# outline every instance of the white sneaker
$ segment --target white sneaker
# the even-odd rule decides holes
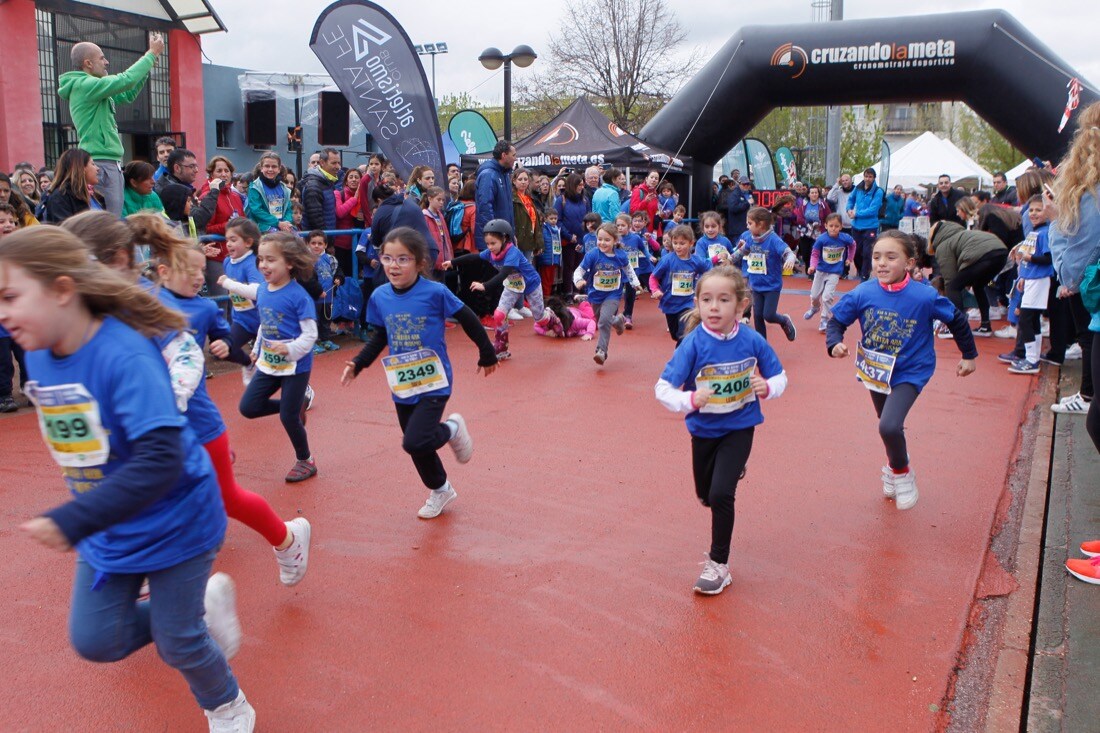
[[[971,308],[967,310],[967,316],[968,320],[981,320],[980,312],[978,308]]]
[[[989,312],[990,320],[1002,320],[1006,318],[1007,314],[1007,308],[1000,306],[991,306]]]
[[[242,382],[245,387],[249,385],[255,373],[256,369],[255,364],[241,368]]]
[[[285,523],[292,536],[292,543],[284,550],[273,549],[280,572],[280,582],[286,586],[294,586],[303,579],[307,571],[311,537],[311,525],[305,517],[300,517]]]
[[[255,728],[256,713],[254,709],[246,699],[243,691],[239,691],[237,698],[233,701],[224,704],[213,710],[204,711],[208,721],[210,733],[252,733]]]
[[[953,338],[953,334],[951,332],[946,326],[941,324],[939,328],[936,329],[936,337],[939,339],[949,339]]]
[[[517,321],[523,320],[524,316],[519,310],[513,308],[508,314],[508,320]]]
[[[446,422],[451,422],[455,424],[454,434],[448,442],[452,449],[459,463],[463,464],[468,463],[471,459],[473,451],[473,443],[464,419],[459,413],[454,413],[446,418]]]
[[[445,507],[452,501],[457,498],[457,494],[449,482],[448,482],[443,489],[430,491],[429,496],[425,503],[418,512],[418,516],[423,519],[431,519],[440,515]]]
[[[731,583],[728,564],[716,563],[708,556],[701,574],[694,586],[695,592],[708,595],[715,595],[721,593],[723,589]]]
[[[533,318],[533,311],[528,307],[525,306],[517,310],[525,318]]]
[[[900,510],[906,510],[912,508],[917,503],[918,497],[918,492],[913,471],[911,467],[906,474],[894,475],[894,482],[896,506]]]
[[[1058,403],[1051,405],[1051,410],[1056,413],[1061,414],[1074,414],[1083,415],[1087,414],[1091,402],[1085,401],[1079,392],[1069,397],[1064,398]]]
[[[227,660],[231,659],[238,652],[241,640],[241,629],[235,606],[235,587],[231,577],[222,571],[211,576],[207,583],[204,600],[205,614],[204,619],[210,635],[221,649]]]
[[[998,338],[1007,339],[1017,339],[1017,328],[1010,324],[999,329],[995,330],[993,335]]]
[[[883,493],[884,497],[890,499],[895,498],[896,490],[893,470],[888,466],[882,466],[882,475]]]
[[[304,398],[307,411],[311,410],[313,406],[314,402],[315,394],[313,389],[311,386],[307,385]]]
[[[1049,338],[1050,332],[1050,323],[1048,319],[1043,319],[1041,326],[1041,335],[1044,337]]]
[[[1079,343],[1075,343],[1066,349],[1064,357],[1064,361],[1077,360],[1082,359],[1082,350]]]

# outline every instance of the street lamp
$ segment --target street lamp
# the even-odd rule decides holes
[[[433,99],[435,96],[435,88],[436,84],[435,73],[435,56],[438,54],[444,54],[448,52],[448,48],[447,43],[443,42],[432,43],[414,46],[415,50],[418,55],[430,55],[432,60],[432,85]]]
[[[536,52],[530,47],[526,45],[518,45],[510,54],[505,55],[497,48],[491,47],[482,52],[478,59],[484,67],[490,70],[495,70],[504,65],[504,139],[511,141],[511,67],[513,63],[520,68],[525,68],[531,65],[537,58]]]

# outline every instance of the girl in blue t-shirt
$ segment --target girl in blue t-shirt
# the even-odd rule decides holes
[[[783,285],[783,267],[797,263],[797,256],[779,236],[772,231],[774,216],[770,210],[763,207],[754,207],[747,212],[746,220],[748,229],[741,237],[733,257],[734,262],[740,261],[752,292],[752,306],[754,327],[761,336],[767,338],[766,323],[775,323],[780,325],[788,341],[794,341],[798,334],[793,321],[789,315],[776,313]]]
[[[582,242],[577,245],[577,252],[585,254],[597,248],[596,239],[596,232],[602,222],[600,214],[595,212],[589,212],[583,217],[582,222],[586,232],[582,238]]]
[[[696,279],[710,269],[710,263],[692,252],[694,241],[693,232],[688,225],[678,225],[668,234],[672,248],[672,254],[661,259],[650,277],[651,298],[659,299],[659,308],[665,315],[670,336],[677,344],[681,343],[683,331],[683,318],[695,305],[695,289]]]
[[[594,316],[598,322],[599,335],[593,361],[602,366],[606,361],[611,328],[621,335],[625,329],[625,320],[617,313],[624,290],[623,280],[636,292],[640,287],[634,269],[630,267],[626,254],[616,247],[620,241],[616,224],[606,223],[600,225],[597,231],[597,249],[588,252],[572,275],[577,290],[588,288],[587,300],[592,307]]]
[[[708,261],[715,262],[728,259],[733,252],[733,246],[728,238],[722,234],[722,217],[717,212],[707,211],[700,214],[700,226],[703,233],[696,243],[695,254]]]
[[[245,524],[264,537],[273,548],[280,571],[280,580],[284,585],[293,586],[303,578],[307,569],[310,544],[311,527],[307,519],[299,517],[284,523],[263,497],[242,488],[236,481],[228,433],[220,412],[209,395],[204,379],[187,405],[186,418],[213,462],[227,516]],[[235,347],[221,308],[211,300],[198,295],[204,283],[205,256],[200,245],[176,240],[150,242],[154,253],[153,261],[162,287],[159,292],[166,305],[185,314],[190,330],[200,345],[210,342],[210,353],[217,358],[249,362],[248,356]]]
[[[863,334],[855,352],[856,376],[870,392],[879,421],[879,433],[887,450],[888,466],[882,468],[883,493],[888,498],[895,498],[897,509],[909,509],[917,503],[918,495],[904,432],[905,418],[935,370],[933,322],[937,320],[947,324],[963,356],[956,370],[957,376],[966,376],[974,372],[977,353],[967,319],[952,303],[929,286],[912,280],[909,272],[916,268],[917,238],[894,230],[881,235],[874,244],[871,270],[874,278],[861,284],[840,299],[827,326],[827,351],[832,358],[846,358],[850,352],[843,342],[844,331],[858,319]]]
[[[244,417],[251,419],[278,414],[295,450],[296,461],[285,477],[286,482],[301,482],[316,475],[317,467],[310,451],[305,427],[307,403],[306,397],[313,357],[312,349],[318,335],[314,301],[296,279],[310,279],[313,271],[313,256],[298,237],[282,231],[264,234],[259,245],[258,267],[266,282],[258,286],[256,304],[261,319],[252,353],[257,370],[241,398],[239,408]],[[279,400],[270,399],[277,390],[281,392]]]
[[[773,349],[759,334],[741,325],[741,316],[749,304],[748,289],[742,276],[733,266],[723,265],[706,272],[698,279],[695,308],[687,316],[685,336],[665,368],[655,388],[657,400],[672,412],[686,413],[686,426],[692,437],[693,476],[698,499],[712,514],[711,545],[703,570],[694,587],[697,593],[715,595],[731,583],[728,563],[734,520],[734,506],[737,484],[744,475],[757,425],[764,421],[759,401],[780,397],[788,384],[785,372]]]
[[[824,224],[825,232],[813,242],[806,275],[813,277],[810,295],[810,307],[802,317],[807,321],[820,311],[819,332],[825,332],[831,313],[831,307],[835,300],[836,289],[841,276],[847,271],[848,265],[855,253],[856,243],[852,237],[842,232],[842,219],[839,214],[831,213],[826,216]]]
[[[237,216],[226,225],[226,247],[228,255],[223,264],[224,275],[218,278],[218,284],[229,293],[232,317],[231,335],[234,348],[241,348],[253,341],[259,328],[259,314],[255,304],[258,288],[264,281],[258,269],[256,255],[261,235],[259,229],[252,220]],[[243,380],[246,387],[254,372],[252,364],[242,367]]]
[[[628,262],[639,282],[643,282],[640,270],[645,255],[643,251],[645,246],[644,240],[631,231],[631,218],[629,214],[621,214],[616,217],[615,224],[621,249],[626,254]],[[623,291],[623,318],[625,330],[633,330],[632,320],[636,296],[633,290],[628,288]]]
[[[428,499],[418,512],[419,518],[434,519],[457,497],[436,451],[449,443],[459,463],[467,463],[472,457],[473,444],[463,416],[453,413],[443,420],[443,414],[452,391],[453,373],[445,342],[446,320],[454,317],[479,350],[478,371],[490,375],[498,364],[493,346],[475,313],[442,284],[427,277],[434,265],[424,236],[408,226],[392,229],[382,244],[379,259],[389,282],[375,289],[367,305],[368,322],[373,328],[360,353],[346,365],[340,382],[346,387],[388,347],[389,355],[381,360],[403,434],[402,448],[409,454],[424,485],[430,490]]]
[[[43,438],[71,491],[72,499],[26,522],[20,528],[32,539],[57,551],[78,550],[69,623],[72,646],[86,660],[103,662],[120,660],[154,641],[163,660],[181,672],[212,726],[234,724],[251,731],[255,716],[227,662],[239,646],[240,630],[232,581],[223,573],[208,576],[227,527],[213,468],[176,404],[165,363],[149,336],[185,328],[183,316],[164,307],[155,297],[102,265],[74,235],[58,227],[33,227],[4,238],[0,246],[0,321],[28,352],[28,395],[36,406]],[[148,601],[138,601],[139,589],[147,576],[152,593]]]

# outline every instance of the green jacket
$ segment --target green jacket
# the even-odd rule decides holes
[[[118,131],[115,115],[116,104],[128,104],[134,101],[155,63],[156,57],[148,51],[124,72],[99,78],[82,71],[71,71],[60,75],[58,91],[59,96],[69,102],[71,115],[79,137],[79,147],[88,152],[94,160],[122,161],[124,150]]]
[[[164,212],[163,204],[159,196],[155,191],[146,196],[140,194],[130,186],[124,186],[124,203],[122,211],[123,217],[142,211],[149,211]]]
[[[988,253],[1007,250],[999,238],[988,232],[969,230],[954,222],[940,221],[938,225],[932,242],[935,250],[935,257],[939,265],[945,284],[952,282],[961,270],[973,264]]]

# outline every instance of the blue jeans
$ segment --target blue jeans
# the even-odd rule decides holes
[[[220,649],[208,633],[204,618],[205,588],[217,550],[212,550],[171,567],[147,573],[109,575],[98,589],[92,590],[98,573],[82,559],[77,559],[69,626],[71,642],[80,656],[92,662],[113,662],[123,659],[151,642],[155,643],[159,656],[184,676],[200,707],[209,710],[236,699],[239,690],[237,681]],[[149,579],[150,601],[137,602],[139,591],[144,577]]]

